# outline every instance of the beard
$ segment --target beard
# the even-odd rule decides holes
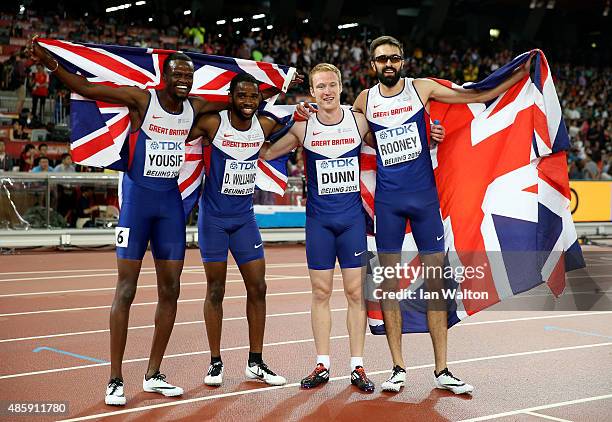
[[[388,87],[392,87],[396,85],[398,82],[400,78],[400,72],[393,68],[384,68],[380,71],[377,71],[377,77],[379,81],[379,82]],[[395,72],[392,76],[388,76],[384,74],[385,69],[386,70],[392,70]]]

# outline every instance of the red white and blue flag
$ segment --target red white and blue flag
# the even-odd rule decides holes
[[[68,71],[81,74],[91,82],[114,86],[134,86],[144,89],[159,89],[163,87],[162,72],[164,59],[174,51],[170,50],[104,45],[85,44],[49,39],[38,39],[39,43],[50,51]],[[74,161],[84,165],[108,168],[123,171],[127,169],[129,146],[127,140],[130,129],[130,121],[127,107],[95,101],[73,94],[71,104],[71,148]],[[202,97],[210,101],[227,102],[230,81],[236,74],[248,72],[261,82],[260,89],[275,87],[282,91],[286,90],[295,72],[295,68],[268,63],[188,52],[184,52],[193,60],[195,70],[191,94]],[[203,148],[199,139],[186,144],[186,161],[180,172],[179,185],[187,210],[197,201],[204,176],[204,159],[209,148]],[[286,157],[269,162],[259,161],[257,184],[259,188],[283,194],[287,184]],[[289,121],[290,115],[284,108],[275,106],[273,97],[262,106],[262,111],[284,124]]]
[[[565,271],[585,267],[570,210],[570,193],[565,152],[569,147],[569,140],[549,65],[542,51],[535,51],[535,72],[487,104],[450,105],[431,102],[430,119],[439,121],[445,127],[446,137],[443,143],[431,151],[445,232],[445,243],[449,263],[453,268],[484,265],[484,278],[469,277],[454,286],[461,291],[487,291],[488,300],[454,299],[449,305],[449,327],[469,315],[546,282],[555,295],[560,295],[565,287]],[[364,145],[362,152],[361,190],[365,209],[373,219],[376,178],[375,150]],[[435,81],[457,90],[493,88],[508,78],[515,69],[527,61],[531,51],[519,56],[480,82],[458,86],[444,79]],[[403,332],[428,332],[425,306],[400,302],[403,316]],[[384,334],[384,325],[379,303],[368,300],[368,320],[373,334]],[[415,267],[419,265],[416,245],[408,226],[403,248],[406,261]],[[415,290],[423,288],[423,279],[400,279],[400,286]],[[375,250],[374,236],[368,236],[369,250]]]

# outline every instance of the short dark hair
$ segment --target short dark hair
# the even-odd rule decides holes
[[[168,55],[163,64],[163,74],[167,74],[169,70],[170,64],[173,61],[185,61],[193,64],[193,62],[191,58],[185,54],[181,52],[174,52],[169,55]]]
[[[63,153],[61,156],[61,160],[62,162],[65,158],[70,156],[70,153]]]
[[[403,47],[400,41],[395,38],[391,36],[380,36],[372,41],[370,45],[369,52],[371,58],[373,59],[375,50],[378,46],[383,45],[391,45],[397,47],[400,51],[400,55],[404,56],[403,55]]]
[[[229,87],[230,94],[233,94],[237,85],[242,82],[252,83],[256,85],[259,90],[259,83],[257,79],[250,74],[245,72],[246,73],[241,73],[233,77],[233,78],[230,83],[230,89]]]
[[[49,146],[45,143],[41,143],[39,146],[39,149],[43,147],[47,147]]]

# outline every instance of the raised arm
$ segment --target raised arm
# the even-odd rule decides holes
[[[148,93],[144,90],[134,87],[112,87],[99,84],[93,84],[83,77],[69,72],[43,47],[38,42],[35,36],[30,42],[29,49],[31,55],[46,67],[63,83],[72,91],[91,99],[116,104],[124,105],[133,110],[138,110],[145,107],[148,101]]]
[[[449,104],[460,103],[481,103],[486,102],[495,98],[528,75],[530,70],[531,56],[526,63],[515,71],[510,77],[493,89],[487,90],[468,90],[460,91],[449,88],[429,79],[418,79],[414,81],[414,85],[424,104],[431,100]]]
[[[275,143],[265,142],[260,151],[260,157],[265,160],[272,160],[287,154],[300,145],[304,139],[306,122],[296,122],[286,134],[277,141]]]

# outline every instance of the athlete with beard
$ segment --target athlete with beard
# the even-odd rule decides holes
[[[248,379],[257,379],[271,385],[282,385],[286,383],[285,378],[274,373],[262,360],[262,354],[266,312],[266,288],[263,244],[253,210],[253,198],[259,153],[266,137],[281,127],[274,120],[255,114],[262,99],[257,80],[246,72],[232,78],[229,95],[230,109],[205,115],[198,119],[189,135],[189,140],[202,136],[204,145],[212,145],[211,158],[199,206],[198,228],[200,249],[207,280],[207,292],[203,310],[211,356],[211,363],[204,381],[206,385],[218,386],[222,384],[224,367],[221,358],[220,348],[223,314],[223,301],[226,283],[228,250],[231,252],[243,277],[247,292],[247,314],[250,349],[245,374]]]
[[[399,262],[408,218],[422,263],[426,266],[439,269],[444,263],[444,231],[430,154],[428,150],[426,130],[430,100],[446,103],[473,103],[484,102],[494,99],[528,74],[530,60],[510,77],[496,88],[484,91],[467,90],[463,92],[456,91],[428,79],[401,78],[400,74],[403,64],[403,49],[399,41],[389,36],[383,36],[371,41],[370,52],[372,69],[376,71],[379,84],[360,93],[354,104],[354,109],[365,113],[377,145],[377,176],[375,196],[376,224],[375,233],[377,249],[380,263],[383,267],[395,267]],[[473,392],[473,387],[453,376],[447,367],[447,316],[446,304],[440,293],[440,300],[428,301],[427,319],[434,350],[435,364],[434,374],[436,387],[450,390],[456,394]],[[381,386],[384,391],[399,391],[405,382],[405,367],[401,348],[402,318],[400,309],[396,300],[384,298],[381,302],[387,338],[394,365],[391,377]],[[426,286],[429,291],[439,292],[443,286],[443,279],[432,277],[426,280]],[[397,291],[398,280],[389,277],[381,284],[384,291]],[[442,271],[432,271],[439,276]]]
[[[143,390],[170,396],[183,395],[183,389],[169,383],[159,369],[175,321],[185,250],[185,221],[182,202],[177,182],[178,172],[184,160],[184,145],[194,120],[201,113],[216,111],[226,107],[219,103],[210,103],[200,98],[187,98],[192,86],[194,69],[192,60],[183,53],[171,53],[163,63],[163,88],[158,90],[133,87],[114,87],[91,83],[83,77],[69,72],[44,48],[33,37],[29,49],[34,58],[51,70],[70,90],[89,99],[128,106],[131,125],[130,142],[130,164],[121,181],[122,201],[118,226],[116,232],[118,279],[110,316],[111,378],[107,386],[105,403],[111,405],[125,405],[122,363],[126,342],[130,307],[134,298],[143,257],[149,242],[156,266],[158,290],[158,302],[155,315],[155,328],[148,366],[143,382]]]

